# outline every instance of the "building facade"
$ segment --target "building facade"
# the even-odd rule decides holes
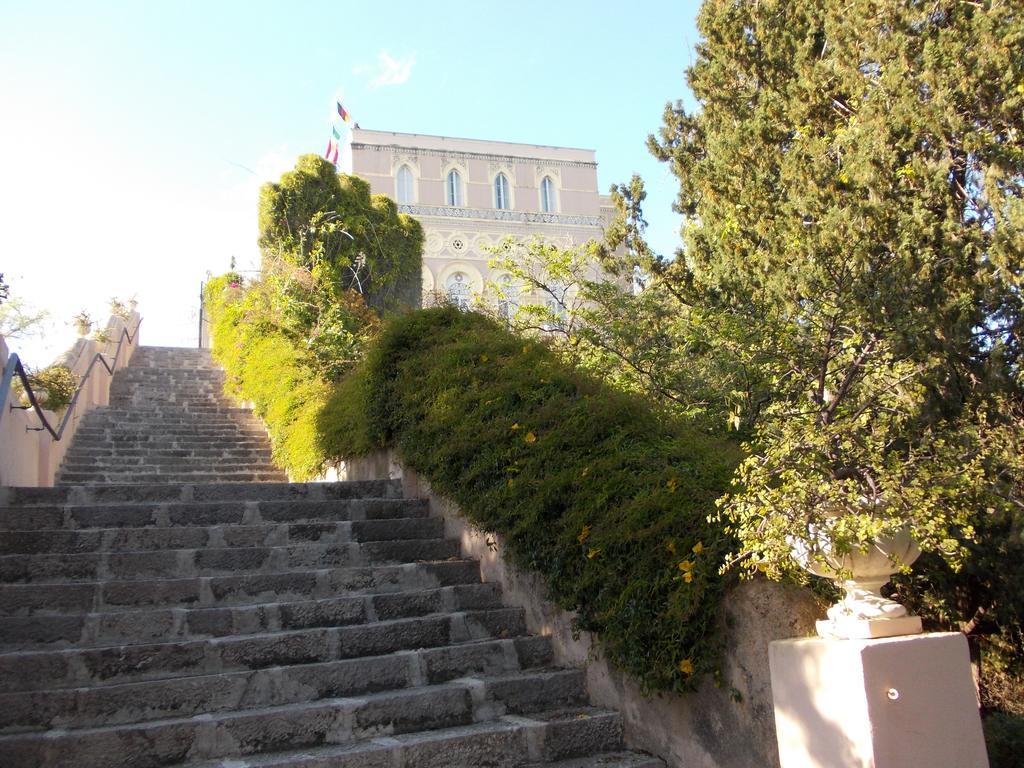
[[[509,276],[491,268],[488,263],[507,240],[525,243],[538,236],[548,242],[563,246],[579,245],[601,237],[614,211],[609,197],[599,194],[595,153],[591,150],[368,130],[354,127],[342,151],[341,170],[369,181],[373,193],[384,193],[397,201],[400,211],[414,216],[424,228],[423,285],[425,304],[442,295],[463,307],[481,301],[497,304],[515,290]]]

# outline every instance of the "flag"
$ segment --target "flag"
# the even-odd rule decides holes
[[[343,121],[347,122],[350,120],[350,116],[348,112],[344,108],[339,100],[337,103],[337,110],[339,115]]]
[[[338,148],[338,144],[334,142],[334,147],[332,155],[329,159],[332,164],[337,165],[338,163],[338,159],[339,153]]]
[[[328,145],[326,151],[325,149],[324,158],[330,160],[330,158],[335,146],[335,143],[333,139],[329,139]]]
[[[332,133],[335,140],[340,140],[341,137],[338,129],[336,126],[332,126]]]

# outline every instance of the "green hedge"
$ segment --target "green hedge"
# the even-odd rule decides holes
[[[363,365],[341,383],[321,413],[318,430],[327,454],[337,458],[364,454],[378,447],[395,446],[404,462],[428,479],[435,490],[453,499],[476,525],[504,536],[512,561],[545,577],[553,599],[566,609],[577,611],[579,629],[597,632],[607,657],[649,690],[692,689],[701,673],[716,672],[720,655],[719,608],[727,580],[717,570],[733,543],[709,517],[739,458],[736,448],[707,438],[692,428],[657,413],[641,399],[620,393],[566,366],[540,343],[527,342],[480,315],[443,308],[414,312],[388,322]]]
[[[212,354],[227,372],[226,391],[239,400],[252,400],[256,414],[264,420],[268,428],[275,462],[288,470],[294,480],[304,480],[316,477],[323,470],[325,453],[317,428],[317,418],[332,390],[304,361],[293,341],[284,335],[269,319],[273,315],[267,305],[273,298],[256,288],[242,288],[238,275],[229,274],[209,280],[205,289],[205,304],[211,322]]]

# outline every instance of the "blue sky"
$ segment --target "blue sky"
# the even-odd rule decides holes
[[[677,189],[673,178],[645,151],[645,136],[658,128],[665,101],[689,97],[683,73],[693,57],[697,0],[636,2],[362,2],[159,2],[0,2],[0,268],[16,293],[54,313],[45,338],[21,347],[29,363],[44,364],[74,338],[67,321],[80,308],[105,317],[108,298],[138,295],[146,344],[193,345],[198,288],[205,272],[223,272],[234,255],[241,267],[257,266],[255,206],[259,184],[289,167],[300,153],[324,151],[334,97],[341,96],[356,121],[366,128],[595,148],[602,189],[640,171],[648,185],[649,234],[656,249],[670,254],[678,242],[678,218],[669,209]]]

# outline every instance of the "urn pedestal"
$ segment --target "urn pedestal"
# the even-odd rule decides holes
[[[877,639],[843,639],[805,638],[771,642],[769,659],[781,768],[986,768],[988,764],[966,639],[961,633],[936,633]]]
[[[842,639],[867,639],[919,634],[923,631],[920,617],[910,615],[903,605],[882,596],[881,589],[901,567],[911,565],[921,553],[908,531],[904,530],[892,535],[879,537],[864,550],[837,555],[832,553],[827,542],[817,542],[813,549],[802,542],[793,542],[793,555],[803,568],[814,574],[837,581],[845,591],[844,597],[827,611],[828,619],[817,621],[817,631],[820,637]]]

